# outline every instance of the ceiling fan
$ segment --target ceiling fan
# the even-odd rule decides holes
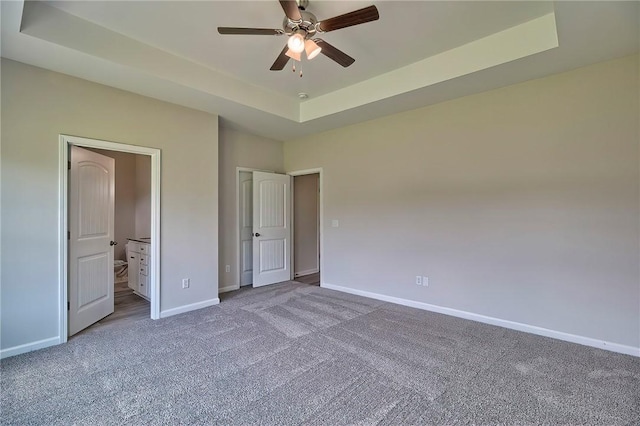
[[[311,60],[321,53],[344,67],[351,66],[355,59],[321,39],[313,37],[317,34],[374,21],[379,19],[379,14],[376,6],[371,6],[318,22],[316,16],[305,10],[308,5],[309,0],[278,0],[285,13],[282,29],[222,27],[218,27],[218,33],[225,35],[285,35],[289,36],[288,42],[269,70],[275,71],[282,70],[290,58],[300,62],[302,51],[305,51],[307,58]]]

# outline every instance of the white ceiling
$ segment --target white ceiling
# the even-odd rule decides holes
[[[307,9],[321,20],[374,4],[379,8],[380,20],[324,34],[320,37],[356,59],[354,65],[345,69],[322,55],[312,61],[302,60],[303,78],[291,72],[290,64],[281,72],[268,70],[286,42],[286,36],[218,35],[217,26],[281,28],[284,13],[276,0],[255,1],[100,1],[2,2],[2,56],[220,115],[225,125],[241,128],[270,138],[284,140],[519,82],[639,51],[639,2],[553,2],[312,1]],[[310,94],[309,100],[300,101],[296,95],[301,91]]]

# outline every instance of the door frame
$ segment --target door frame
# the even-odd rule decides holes
[[[236,167],[235,176],[235,195],[236,199],[235,220],[236,269],[236,279],[233,286],[223,287],[223,292],[231,291],[240,289],[241,270],[241,264],[240,259],[241,255],[240,234],[240,201],[239,188],[240,172],[260,172],[277,173],[272,170],[244,167]],[[323,191],[323,168],[314,168],[288,172],[285,173],[293,177],[304,175],[315,174],[319,174],[319,222],[319,235],[320,250],[319,252],[320,260],[319,264],[320,270],[320,283],[322,284],[322,277],[324,266],[324,214]],[[291,194],[291,209],[290,213],[292,232],[291,242],[292,242],[290,261],[291,280],[295,279],[293,268],[294,264],[293,225],[293,206],[294,202],[293,195],[293,178],[290,190]]]
[[[287,174],[293,177],[298,176],[315,174],[319,175],[318,179],[319,197],[318,205],[319,215],[319,241],[320,247],[319,254],[320,258],[319,264],[320,272],[319,270],[320,285],[324,284],[322,278],[324,270],[324,261],[325,257],[324,252],[324,203],[323,199],[324,195],[323,184],[323,168],[316,168],[287,172]],[[290,190],[291,192],[291,213],[290,211],[292,235],[291,262],[291,280],[295,279],[294,274],[295,240],[293,235],[295,231],[294,222],[294,211],[293,211],[295,202],[294,198],[294,188],[295,182],[293,178]]]
[[[59,273],[59,343],[65,343],[68,338],[68,312],[67,308],[68,294],[68,241],[67,237],[69,229],[68,224],[68,187],[69,183],[68,170],[68,164],[70,157],[70,146],[73,145],[81,147],[102,149],[151,156],[151,263],[150,267],[151,309],[151,319],[160,319],[160,187],[161,165],[161,151],[158,149],[61,134],[59,140],[59,231],[58,235],[59,247],[58,257],[59,261],[58,269]]]

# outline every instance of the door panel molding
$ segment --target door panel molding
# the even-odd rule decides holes
[[[284,174],[253,172],[253,288],[289,280],[291,276],[291,206],[291,176]]]
[[[68,333],[68,313],[67,309],[68,293],[68,231],[68,192],[69,186],[68,171],[69,153],[72,145],[81,147],[102,149],[151,156],[151,162],[151,265],[149,265],[151,298],[151,319],[160,319],[160,245],[161,241],[160,228],[160,187],[161,165],[161,153],[159,149],[61,134],[59,138],[59,207],[58,264],[59,328],[58,343],[63,343],[67,341]]]

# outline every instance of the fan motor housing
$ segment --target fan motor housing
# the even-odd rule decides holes
[[[318,21],[314,14],[311,13],[304,10],[299,10],[302,17],[302,22],[299,23],[291,20],[285,17],[283,24],[283,29],[286,34],[290,35],[299,30],[305,31],[308,36],[316,33],[316,25]]]

